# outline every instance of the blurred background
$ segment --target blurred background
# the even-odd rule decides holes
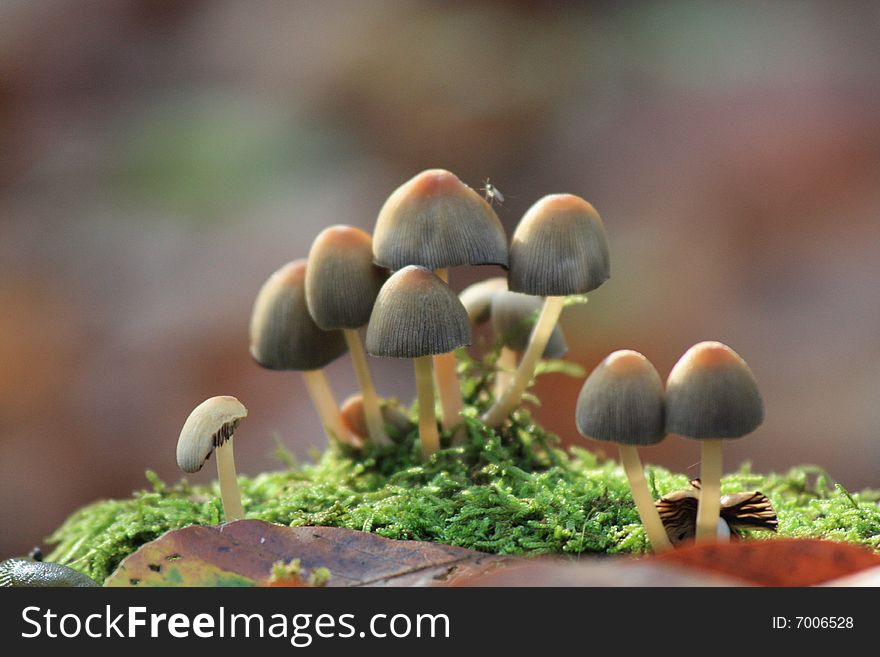
[[[389,1],[1,0],[0,16],[0,556],[27,551],[80,504],[143,487],[146,467],[176,480],[174,450],[180,427],[194,405],[213,394],[236,394],[251,410],[236,440],[238,469],[250,475],[274,466],[272,435],[302,455],[325,442],[299,375],[262,371],[248,358],[247,327],[253,298],[265,278],[285,261],[306,255],[311,240],[326,224],[349,223],[370,230],[383,200],[394,188],[425,167],[447,167],[477,189],[488,176],[507,197],[498,213],[510,234],[527,206],[546,193],[568,191],[591,200],[605,220],[612,252],[612,279],[562,318],[573,360],[590,369],[611,350],[629,347],[643,351],[664,376],[689,345],[708,338],[727,342],[751,364],[765,395],[767,418],[760,430],[725,449],[728,469],[747,459],[760,471],[818,462],[849,488],[880,487],[880,6],[875,2],[595,3]],[[575,430],[572,412],[581,381],[554,374],[540,381],[538,418],[570,443],[585,444]],[[699,444],[674,437],[647,451],[644,459],[697,475]],[[413,383],[409,363],[373,360],[379,391],[411,400]],[[349,361],[343,358],[328,369],[338,398],[356,391]],[[500,269],[454,269],[451,284],[459,289]],[[215,473],[207,468],[190,479],[207,482]]]

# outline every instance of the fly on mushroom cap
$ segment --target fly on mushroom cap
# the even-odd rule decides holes
[[[523,352],[527,347],[534,322],[543,305],[543,298],[509,291],[499,291],[491,298],[491,318],[493,330],[502,340],[505,346],[516,352]],[[556,324],[544,350],[543,358],[560,358],[566,354],[568,350],[564,336],[560,327]]]
[[[306,260],[301,259],[286,264],[270,276],[257,295],[250,323],[250,353],[256,362],[267,369],[305,371],[321,369],[346,352],[346,344],[341,331],[323,331],[314,321],[308,311],[305,294]]]
[[[667,386],[667,431],[694,439],[735,438],[747,435],[763,422],[763,402],[754,376],[745,361],[729,347],[719,342],[709,341],[692,346],[676,364],[668,377]]]
[[[492,299],[498,292],[507,291],[507,279],[503,277],[493,277],[473,284],[467,287],[459,293],[459,298],[466,310],[471,323],[477,325],[490,320]]]
[[[197,406],[191,413],[182,428],[177,446],[177,464],[184,472],[193,473],[201,469],[215,448],[222,446],[233,433],[241,420],[247,416],[247,410],[239,400],[231,396],[217,396],[208,399]]]
[[[576,409],[577,426],[582,435],[599,440],[632,445],[650,445],[661,441],[666,435],[664,424],[664,397],[663,384],[655,368],[645,356],[632,350],[620,350],[606,357],[587,378],[578,397]]]
[[[586,293],[598,287],[610,277],[610,256],[603,222],[592,205],[580,197],[569,194],[554,194],[543,197],[530,207],[514,231],[510,251],[509,288],[513,291],[539,296],[563,296]]]
[[[439,269],[464,265],[496,264],[506,268],[508,264],[507,240],[501,222],[487,201],[450,172],[442,169],[430,169],[420,173],[402,185],[389,196],[379,213],[374,231],[373,245],[376,264],[395,270],[414,264],[433,269]]]
[[[471,333],[466,311],[454,292],[430,270],[420,266],[408,266],[394,273],[383,286],[377,298],[367,331],[367,350],[371,355],[400,358],[412,358],[449,352],[461,346],[470,345]]]

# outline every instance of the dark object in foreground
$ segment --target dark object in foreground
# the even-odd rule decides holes
[[[95,581],[83,574],[71,568],[59,564],[47,563],[20,558],[13,558],[0,562],[0,587],[94,587],[99,586]]]

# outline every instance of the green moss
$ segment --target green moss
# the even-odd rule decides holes
[[[496,432],[478,420],[492,376],[483,364],[465,360],[466,425],[469,438],[464,446],[443,449],[424,465],[419,459],[418,437],[415,430],[397,445],[357,454],[340,447],[329,448],[316,462],[250,478],[239,477],[246,517],[292,526],[311,525],[336,526],[371,532],[390,538],[433,541],[501,554],[546,553],[639,553],[649,547],[621,467],[578,448],[568,454],[555,448],[556,438],[534,423],[526,410],[515,411],[510,423]],[[101,582],[130,552],[167,531],[193,524],[218,524],[223,518],[217,487],[192,487],[184,481],[170,487],[148,472],[152,487],[126,500],[99,501],[75,512],[49,539],[56,547],[47,560],[69,565]],[[858,542],[880,551],[880,491],[847,494],[818,467],[798,467],[784,474],[756,475],[746,467],[723,480],[724,492],[759,489],[769,496],[779,515],[779,534],[788,536],[817,537]],[[653,466],[648,475],[656,496],[687,487],[687,478]]]

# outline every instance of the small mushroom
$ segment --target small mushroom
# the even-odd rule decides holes
[[[593,206],[581,198],[570,194],[554,194],[542,198],[527,211],[514,232],[510,250],[510,268],[508,282],[510,291],[545,297],[541,313],[532,331],[531,337],[516,372],[504,393],[482,417],[488,426],[499,426],[518,404],[534,373],[536,367],[561,313],[566,296],[586,293],[600,286],[610,275],[609,251],[603,223]]]
[[[768,497],[759,491],[751,491],[722,495],[720,499],[720,517],[718,521],[716,536],[721,539],[731,536],[737,536],[744,530],[777,531],[778,523],[777,515]],[[697,515],[701,487],[699,478],[689,482],[691,489],[675,491],[661,497],[655,504],[670,540],[674,544],[693,539],[696,533]]]
[[[227,522],[241,519],[244,515],[236,475],[233,450],[233,434],[241,419],[247,417],[247,410],[239,400],[231,396],[215,396],[204,401],[192,411],[182,428],[177,445],[177,464],[185,473],[193,473],[200,470],[213,452],[216,452],[217,469],[224,512]]]
[[[300,259],[286,264],[270,276],[258,293],[252,313],[250,327],[250,352],[253,359],[262,367],[273,370],[300,371],[329,440],[349,441],[349,437],[342,426],[338,404],[322,369],[346,352],[346,344],[342,331],[324,331],[315,322],[308,311],[305,292],[306,260]]]
[[[368,439],[369,435],[365,412],[363,394],[355,393],[346,399],[341,406],[341,414],[343,423],[350,433],[362,441]],[[392,400],[384,400],[381,404],[381,413],[385,432],[394,442],[400,442],[410,431],[414,426],[407,414],[400,409],[399,404]]]
[[[459,293],[459,298],[468,313],[469,320],[472,325],[481,325],[490,319],[492,298],[499,292],[507,290],[507,277],[493,277],[476,283],[467,287]]]
[[[378,215],[373,238],[374,257],[377,264],[392,270],[398,270],[409,265],[417,265],[434,270],[441,279],[448,281],[447,269],[456,266],[493,264],[508,267],[507,239],[502,225],[491,205],[478,193],[452,173],[442,169],[429,169],[418,174],[395,190],[387,199]],[[454,354],[439,354],[434,360],[444,428],[451,429],[461,424],[460,412],[463,405]]]
[[[419,428],[422,456],[426,459],[439,448],[439,437],[434,407],[431,355],[447,353],[458,347],[468,345],[472,339],[466,311],[453,291],[430,270],[423,267],[409,266],[394,273],[383,286],[377,298],[367,331],[367,352],[377,357],[413,358],[419,406]]]
[[[576,409],[576,421],[579,432],[586,437],[618,444],[621,460],[630,485],[634,501],[649,539],[655,551],[667,550],[671,545],[646,483],[638,446],[656,444],[665,438],[663,384],[655,368],[645,356],[632,350],[622,350],[609,354],[587,378],[578,397]]]
[[[720,509],[720,481],[722,473],[722,440],[742,437],[754,430],[764,419],[763,403],[755,378],[745,361],[734,351],[722,343],[709,341],[697,344],[690,348],[673,367],[666,384],[667,413],[666,420],[666,432],[701,440],[701,472],[702,490],[699,503],[696,538],[698,542],[714,540]]]
[[[327,228],[320,233],[311,246],[305,280],[306,299],[309,311],[316,324],[323,330],[342,330],[354,367],[363,398],[363,406],[371,442],[381,445],[391,444],[384,428],[378,395],[372,379],[361,339],[357,329],[368,324],[376,297],[387,276],[385,271],[372,263],[372,238],[364,231],[350,226],[338,225]]]

